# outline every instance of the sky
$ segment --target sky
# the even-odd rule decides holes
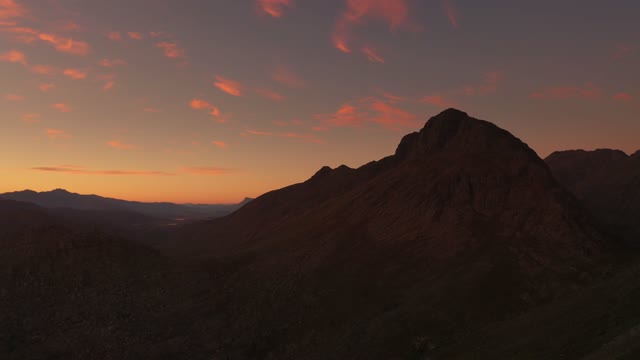
[[[615,148],[631,153],[640,148],[640,2],[636,0],[539,0],[535,1],[483,0],[0,0],[0,192],[28,189],[46,191],[54,188],[133,200],[205,203],[232,203],[308,179],[324,165],[357,167],[392,154],[403,135],[420,129],[430,117],[451,106],[509,130],[544,157],[556,150]]]

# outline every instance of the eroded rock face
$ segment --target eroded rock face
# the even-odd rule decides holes
[[[606,225],[611,233],[615,234],[629,243],[640,247],[640,151],[630,156],[619,150],[600,149],[593,151],[578,150],[557,152],[552,154],[545,160],[552,170],[557,179],[577,196],[600,221]]]
[[[452,108],[430,119],[421,131],[405,136],[394,155],[353,170],[344,166],[337,169],[324,168],[308,181],[263,195],[228,217],[186,229],[171,252],[186,248],[218,265],[226,291],[220,293],[220,315],[229,320],[225,335],[237,340],[230,348],[237,350],[253,346],[257,352],[279,358],[345,358],[412,355],[412,339],[423,336],[441,340],[453,331],[509,316],[581,284],[608,247],[608,239],[592,226],[589,216],[573,196],[555,181],[546,164],[525,144],[506,131]]]

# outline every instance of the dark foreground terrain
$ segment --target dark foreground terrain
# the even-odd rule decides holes
[[[562,176],[548,158],[546,164],[526,144],[492,124],[450,109],[429,120],[422,131],[405,136],[394,155],[358,168],[323,168],[306,182],[265,194],[228,216],[156,234],[146,241],[158,250],[97,230],[87,231],[34,205],[8,201],[0,202],[1,227],[0,358],[15,359],[477,359],[636,359],[640,354],[640,262],[631,246],[634,233],[615,226],[634,220],[633,207],[618,208],[621,222],[615,223],[598,211]]]
[[[640,246],[640,151],[630,156],[619,150],[600,149],[595,151],[565,151],[553,153],[545,160],[558,180],[569,189],[614,233],[623,238],[631,245]]]

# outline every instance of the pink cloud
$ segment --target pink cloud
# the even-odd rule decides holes
[[[55,84],[51,83],[43,83],[39,85],[39,89],[43,92],[47,92],[52,89],[55,88]]]
[[[137,40],[143,40],[145,36],[142,33],[138,32],[127,32],[127,34],[130,39]]]
[[[5,101],[16,102],[24,101],[25,99],[25,97],[21,95],[13,94],[8,94],[4,96]]]
[[[365,45],[362,49],[363,54],[365,54],[370,62],[375,63],[385,63],[385,60],[375,51],[371,48]]]
[[[409,100],[410,99],[402,96],[400,96],[387,92],[381,90],[381,95],[385,98],[392,103],[404,102]]]
[[[151,38],[172,38],[172,35],[169,33],[165,31],[158,31],[156,32],[152,31],[148,33]]]
[[[631,94],[622,92],[614,95],[613,94],[613,99],[617,101],[628,103],[632,101],[633,101],[633,97]]]
[[[1,55],[0,56],[0,61],[8,62],[13,63],[18,63],[26,66],[27,64],[26,56],[22,52],[15,50],[11,50]]]
[[[268,89],[258,88],[254,90],[258,95],[264,98],[269,99],[275,101],[281,101],[285,100],[285,96],[282,95],[274,91]]]
[[[602,97],[602,90],[589,83],[581,87],[573,86],[564,86],[548,88],[530,95],[530,99],[543,100],[566,100],[575,98],[577,99],[596,100]]]
[[[62,21],[57,25],[57,29],[58,28],[65,32],[76,32],[83,31],[84,27],[77,23],[72,21]]]
[[[116,76],[113,74],[101,74],[96,76],[96,80],[103,82],[103,84],[102,88],[104,91],[108,91],[112,89],[116,84]]]
[[[341,36],[340,35],[342,34],[334,34],[333,40],[335,48],[337,49],[344,53],[350,53],[352,52],[351,48],[347,45],[347,40]]]
[[[285,96],[268,88],[250,87],[233,80],[228,79],[218,75],[215,76],[214,86],[220,90],[230,95],[238,97],[240,96],[244,96],[246,92],[251,92],[256,94],[264,98],[269,99],[275,101],[283,101],[285,98]]]
[[[210,115],[211,115],[213,119],[220,123],[226,122],[226,118],[222,116],[221,112],[217,107],[210,103],[204,100],[200,99],[193,99],[188,105],[193,109],[206,111]]]
[[[269,15],[275,18],[281,18],[284,14],[284,9],[287,7],[292,7],[293,5],[292,0],[255,0],[255,5],[258,12],[264,14]]]
[[[35,65],[30,67],[30,71],[35,74],[42,75],[50,75],[55,74],[57,70],[52,66],[46,65]]]
[[[122,34],[118,31],[112,31],[108,33],[107,32],[106,37],[109,39],[113,41],[117,41],[122,39]]]
[[[46,129],[45,132],[47,136],[51,139],[71,138],[71,135],[67,133],[63,130],[55,129]]]
[[[77,41],[70,38],[62,37],[54,34],[40,33],[38,36],[40,40],[47,42],[54,46],[58,51],[75,55],[86,55],[90,52],[91,48],[89,44],[85,42],[81,41]]]
[[[365,121],[367,115],[359,112],[358,108],[350,104],[343,104],[333,115],[328,118],[328,122],[334,126],[354,126],[359,124]]]
[[[211,110],[213,116],[214,115],[219,115],[219,111],[218,108],[206,101],[201,99],[195,99],[190,102],[190,107],[194,109],[201,110]]]
[[[143,109],[143,111],[147,113],[161,113],[162,111],[162,110],[157,108],[148,107]]]
[[[403,127],[414,126],[417,116],[382,100],[374,100],[369,107],[378,114],[374,114],[371,119],[372,122],[391,127]]]
[[[228,144],[222,141],[212,141],[212,144],[218,147],[218,148],[225,149],[228,147]]]
[[[75,55],[86,55],[92,50],[89,44],[83,41],[74,40],[73,38],[67,37],[52,33],[44,32],[34,28],[19,26],[9,26],[7,27],[0,28],[0,31],[10,34],[15,41],[26,44],[30,44],[41,41],[54,47],[58,51]]]
[[[277,68],[272,72],[271,77],[273,80],[281,84],[289,87],[298,89],[306,87],[306,83],[304,79],[303,79],[292,71],[291,69],[282,66]]]
[[[119,141],[115,140],[110,140],[112,141],[107,142],[107,146],[108,146],[115,149],[124,150],[130,150],[138,148],[135,145],[123,143]]]
[[[0,61],[20,64],[28,68],[32,73],[42,75],[48,75],[52,74],[56,71],[52,66],[44,65],[37,65],[29,66],[25,54],[19,51],[15,50],[11,50],[5,53],[0,54]]]
[[[51,106],[51,107],[56,110],[63,113],[67,113],[72,111],[72,109],[69,105],[62,103],[56,103]]]
[[[456,10],[451,3],[451,0],[444,0],[443,2],[443,6],[446,14],[449,20],[449,21],[454,28],[459,28],[459,24],[458,15]]]
[[[99,64],[100,66],[105,67],[112,67],[124,65],[127,63],[123,60],[119,59],[104,59],[99,62]]]
[[[441,95],[428,95],[419,100],[422,104],[423,103],[436,106],[443,108],[447,108],[454,107],[456,106],[453,104],[453,102]]]
[[[401,29],[412,31],[416,31],[420,28],[414,24],[410,18],[410,12],[408,4],[406,0],[347,0],[347,9],[340,16],[333,30],[332,39],[335,47],[340,50],[346,53],[351,53],[351,48],[348,43],[353,39],[352,31],[353,27],[363,24],[368,20],[378,20],[387,24],[392,32]]]
[[[103,86],[103,90],[106,91],[111,90],[115,85],[116,84],[114,80],[108,80]]]
[[[179,64],[181,66],[187,65],[187,51],[179,46],[176,42],[162,41],[164,42],[156,43],[156,47],[160,48],[164,52],[164,56],[168,57],[170,59],[183,59]]]
[[[214,82],[214,86],[226,93],[233,96],[242,96],[243,92],[244,86],[238,82],[230,80],[218,75],[215,75],[216,81]]]
[[[326,126],[337,127],[357,127],[362,126],[367,123],[373,123],[396,129],[415,125],[417,119],[416,115],[409,112],[396,106],[396,102],[387,98],[367,97],[352,102],[343,104],[334,114],[324,114],[316,115],[316,118],[326,125],[313,128],[314,131],[322,131],[327,130]]]
[[[0,20],[9,20],[13,19],[27,17],[28,13],[27,9],[14,0],[0,0]]]
[[[14,41],[25,44],[31,44],[39,40],[39,36],[40,32],[38,30],[28,27],[21,26],[17,26],[17,24],[13,24],[0,29],[0,31],[8,34],[12,37]]]
[[[67,69],[63,71],[64,75],[65,75],[70,78],[75,80],[79,80],[86,79],[88,75],[88,72],[83,70],[77,69]]]
[[[35,171],[63,173],[77,175],[98,175],[121,176],[173,176],[177,174],[160,171],[151,171],[129,170],[93,170],[78,166],[66,165],[58,165],[60,166],[41,167],[30,168]]]
[[[246,130],[245,132],[248,134],[260,136],[274,136],[274,134],[273,132],[269,132],[253,130]]]
[[[179,47],[175,42],[165,42],[167,41],[156,44],[157,47],[162,49],[166,57],[174,59],[185,59],[187,58],[185,49]]]
[[[39,123],[41,115],[36,113],[27,113],[29,114],[24,114],[22,117],[22,122],[29,124]]]

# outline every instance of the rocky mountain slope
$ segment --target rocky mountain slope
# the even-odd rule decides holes
[[[229,216],[185,228],[163,247],[168,252],[207,260],[223,286],[217,298],[216,315],[225,320],[224,330],[220,332],[228,352],[240,358],[316,359],[331,358],[424,358],[461,332],[514,316],[593,280],[612,243],[592,223],[590,217],[574,197],[555,181],[546,164],[526,145],[506,131],[452,108],[430,119],[421,131],[405,136],[394,155],[354,170],[344,166],[335,169],[323,168],[308,181],[266,194]]]
[[[595,151],[565,151],[553,153],[545,160],[558,180],[575,194],[608,228],[612,232],[631,244],[640,247],[640,151],[630,156],[619,150],[600,149]]]
[[[179,358],[189,350],[202,355],[190,358],[202,358],[207,352],[199,347],[191,320],[192,306],[188,315],[182,308],[193,301],[194,283],[199,281],[198,273],[178,267],[153,250],[98,231],[81,232],[61,222],[43,209],[31,204],[0,200],[0,325],[0,358],[9,360],[40,359],[100,359]]]

